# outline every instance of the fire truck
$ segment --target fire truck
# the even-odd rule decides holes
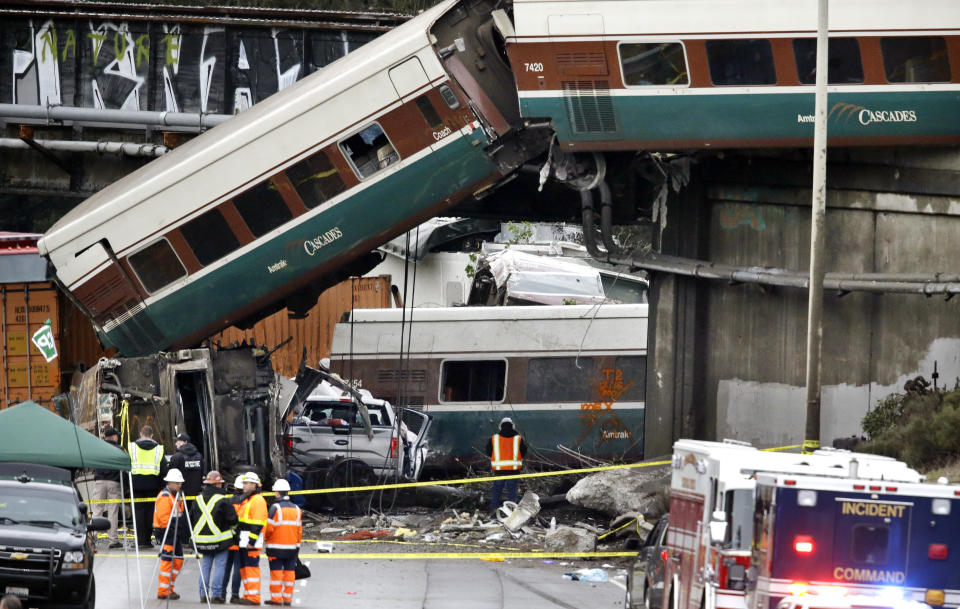
[[[933,607],[957,607],[960,603],[960,552],[949,547],[960,542],[960,486],[924,483],[896,462],[892,463],[855,453],[846,470],[830,476],[798,474],[764,473],[756,474],[756,506],[753,549],[748,584],[747,605],[752,609],[774,609],[787,596],[811,595],[828,598],[865,595],[887,600],[922,601]],[[958,501],[957,512],[951,506]]]
[[[663,604],[666,609],[747,609],[746,592],[754,542],[756,491],[757,480],[763,472],[783,478],[783,474],[800,475],[812,480],[847,475],[851,461],[859,461],[872,473],[883,471],[887,480],[918,482],[923,478],[903,463],[891,459],[829,449],[820,450],[811,455],[763,452],[745,443],[728,440],[721,442],[679,440],[673,447],[669,525],[666,535],[664,559]]]

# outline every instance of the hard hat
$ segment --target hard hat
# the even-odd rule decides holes
[[[207,484],[216,484],[224,482],[222,476],[217,470],[211,470],[207,475],[203,482]]]
[[[285,479],[282,478],[275,481],[272,488],[273,491],[285,492],[289,492],[291,489],[289,482]]]
[[[258,475],[254,472],[248,472],[242,475],[242,482],[246,483],[248,482],[256,484],[257,486],[261,486],[261,481]]]
[[[179,441],[183,441],[188,443],[192,441],[191,440],[190,436],[186,433],[180,433],[180,434],[176,436],[175,440]]]
[[[503,417],[500,422],[500,425],[503,426],[504,424],[508,424],[513,427],[513,422],[511,418],[509,417]]]
[[[176,468],[171,468],[168,472],[164,479],[165,482],[183,483],[185,481],[183,476],[180,470]]]
[[[239,475],[235,477],[234,488],[237,490],[242,490],[243,488],[243,480],[244,476],[243,475]]]

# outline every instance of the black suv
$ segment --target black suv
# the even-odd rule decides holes
[[[0,463],[0,594],[15,594],[25,601],[24,606],[62,606],[93,609],[95,602],[95,585],[93,571],[94,549],[89,531],[109,530],[109,521],[104,518],[87,519],[87,508],[73,484],[70,471],[56,467],[18,463]]]
[[[662,605],[664,585],[664,571],[666,558],[664,544],[669,523],[669,515],[665,514],[657,523],[646,539],[638,554],[636,561],[628,573],[625,603],[625,608],[630,609],[643,607],[645,609],[660,609]]]

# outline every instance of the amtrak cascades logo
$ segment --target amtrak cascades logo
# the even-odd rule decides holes
[[[343,234],[339,227],[335,227],[323,233],[323,234],[303,242],[303,246],[306,253],[311,256],[315,255],[315,253],[332,242],[342,238]]]
[[[874,110],[858,105],[840,102],[833,105],[828,115],[828,120],[834,118],[841,120],[846,123],[855,117],[858,122],[864,126],[876,123],[912,123],[918,120],[915,110]],[[811,114],[797,114],[797,123],[815,123],[815,117]]]

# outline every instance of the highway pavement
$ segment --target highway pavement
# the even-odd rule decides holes
[[[598,567],[602,561],[580,561],[565,565],[540,559],[512,559],[502,562],[490,562],[474,559],[367,559],[334,554],[329,557],[303,559],[313,573],[311,578],[296,582],[293,608],[418,609],[545,609],[623,608],[623,584],[614,568],[606,569],[612,581],[593,583],[564,579],[563,574],[584,567]],[[140,582],[144,591],[144,609],[193,608],[206,607],[199,602],[197,559],[188,557],[174,587],[182,598],[178,601],[161,601],[156,598],[156,555],[136,558],[102,552],[96,557],[97,609],[131,609],[139,607],[137,563],[140,567]],[[262,600],[269,599],[269,572],[265,557],[261,564]]]

